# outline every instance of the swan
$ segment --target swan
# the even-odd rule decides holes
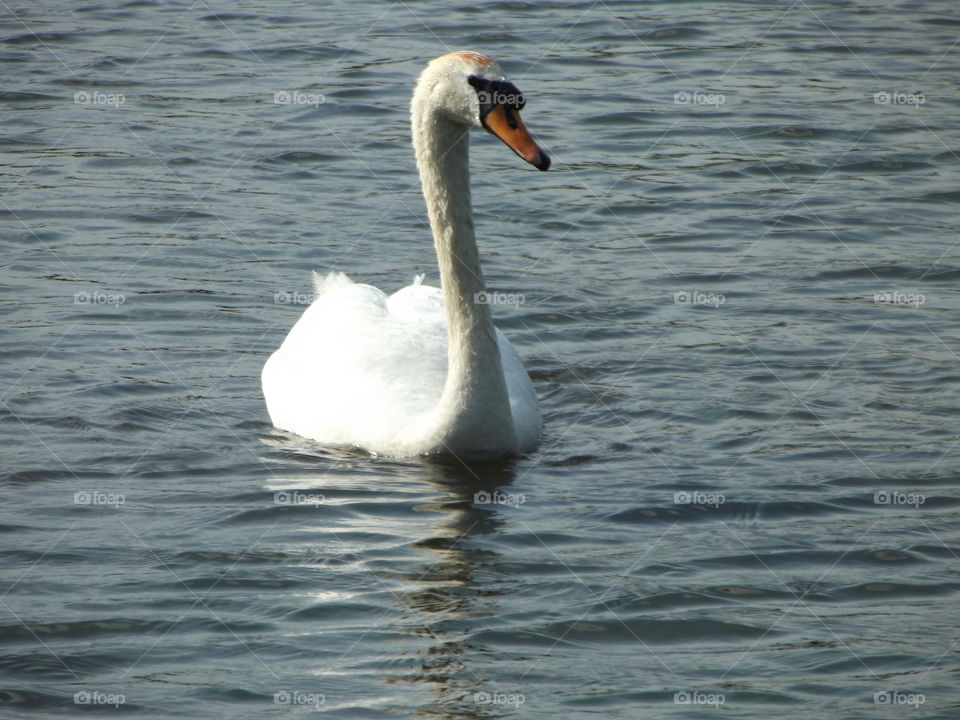
[[[471,459],[519,455],[537,448],[542,421],[534,388],[515,349],[494,325],[474,235],[469,176],[469,129],[478,125],[498,137],[525,161],[545,172],[551,160],[527,132],[519,114],[525,103],[522,93],[507,79],[496,60],[472,51],[449,52],[429,62],[417,81],[410,107],[413,144],[439,267],[441,288],[426,286],[422,276],[390,296],[371,286],[354,282],[342,272],[313,273],[315,297],[262,370],[262,388],[270,419],[276,427],[331,446],[352,446],[376,455],[399,457],[448,454]]]

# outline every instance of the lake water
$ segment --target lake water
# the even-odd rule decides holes
[[[0,717],[264,718],[311,711],[342,718],[887,718],[960,718],[960,522],[960,322],[959,23],[954,2],[488,2],[475,4],[194,2],[14,3],[0,8],[2,275]],[[555,160],[548,174],[526,166],[496,139],[476,131],[472,151],[476,220],[489,288],[514,299],[495,308],[496,321],[525,358],[546,415],[540,451],[517,461],[483,465],[384,459],[322,448],[270,427],[258,373],[310,299],[310,269],[337,269],[391,291],[423,271],[436,284],[435,262],[409,139],[407,107],[414,78],[430,57],[465,47],[496,56],[528,98],[524,121]]]

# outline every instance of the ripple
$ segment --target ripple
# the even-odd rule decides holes
[[[610,521],[627,523],[660,522],[684,522],[708,520],[716,521],[750,519],[777,520],[795,517],[809,517],[840,512],[841,508],[828,503],[808,501],[784,501],[748,502],[727,501],[723,493],[712,489],[700,491],[686,488],[677,491],[697,502],[677,504],[670,506],[643,506],[620,510],[608,516]]]
[[[693,7],[668,3],[514,2],[413,8],[360,4],[188,7],[135,0],[52,13],[22,2],[2,44],[6,117],[2,246],[7,293],[0,304],[3,533],[0,714],[47,718],[77,710],[72,695],[83,688],[123,691],[128,703],[98,714],[255,718],[298,708],[275,703],[277,692],[324,693],[321,709],[335,716],[619,715],[684,716],[698,709],[673,703],[682,689],[726,693],[726,713],[756,720],[801,703],[811,717],[861,717],[883,687],[923,691],[928,716],[949,716],[955,683],[947,662],[956,622],[958,488],[957,236],[951,52],[954,8],[942,0],[875,10],[837,5],[785,17],[771,4],[699,20]],[[538,452],[491,465],[381,458],[322,446],[272,429],[262,400],[260,370],[300,312],[270,299],[307,281],[307,268],[340,268],[383,285],[435,267],[408,129],[409,91],[423,60],[466,38],[487,43],[529,98],[524,117],[558,165],[540,174],[479,128],[472,131],[472,190],[483,267],[491,286],[525,294],[523,306],[493,312],[529,367],[546,420]],[[323,104],[277,108],[271,96],[291,87],[324,94]],[[97,88],[126,94],[120,106],[75,105],[73,93]],[[872,94],[923,91],[928,101],[920,108],[873,103]],[[480,706],[474,692],[524,693],[523,708]],[[124,494],[122,508],[74,504],[83,489]],[[74,292],[123,292],[118,307],[75,305]],[[919,308],[873,302],[883,291],[925,294]],[[674,303],[681,290],[724,294],[716,307]],[[679,92],[725,95],[722,107],[674,104]],[[923,495],[914,506],[874,502],[878,490]],[[480,491],[525,498],[514,506],[475,502]],[[825,23],[869,63],[872,73],[823,28]]]
[[[932,596],[951,594],[960,588],[960,584],[949,583],[932,585],[926,584],[892,583],[888,582],[875,582],[871,583],[864,583],[848,586],[835,590],[830,594],[836,599],[846,601],[869,600],[882,600],[898,598],[924,598]]]
[[[809,277],[810,280],[819,281],[835,281],[851,279],[888,280],[908,279],[919,281],[927,279],[930,268],[921,266],[913,266],[893,263],[878,265],[855,265],[843,268],[822,270]],[[938,279],[960,279],[960,269],[940,269]]]
[[[342,158],[337,155],[306,151],[288,151],[271,157],[265,158],[265,162],[272,163],[324,163],[337,161]]]
[[[742,624],[692,618],[677,620],[666,620],[622,618],[614,620],[573,621],[553,623],[544,626],[541,637],[545,640],[556,638],[570,644],[634,644],[639,640],[645,643],[663,645],[717,641],[732,641],[739,644],[771,634],[768,629]],[[480,633],[477,641],[489,641],[490,633]],[[498,638],[498,642],[511,643],[510,636]],[[773,631],[772,636],[778,635],[778,631]]]

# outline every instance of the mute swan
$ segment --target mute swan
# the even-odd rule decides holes
[[[499,138],[524,160],[541,170],[548,170],[551,160],[526,131],[519,115],[525,100],[494,60],[478,53],[458,51],[433,59],[420,75],[410,104],[413,143],[439,265],[441,290],[421,284],[422,276],[389,297],[375,287],[355,283],[339,271],[322,277],[314,273],[315,298],[262,369],[262,385],[268,411],[274,426],[329,445],[354,446],[378,455],[399,456],[446,454],[475,458],[515,455],[536,448],[541,429],[541,417],[535,391],[514,348],[493,324],[473,229],[468,156],[470,127],[479,125]]]

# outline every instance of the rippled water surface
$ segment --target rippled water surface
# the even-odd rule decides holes
[[[109,2],[9,3],[0,8],[2,278],[0,716],[22,718],[74,715],[252,719],[320,711],[336,718],[960,717],[958,401],[960,397],[959,22],[953,2],[545,2],[421,3]],[[550,173],[538,173],[480,130],[473,136],[474,208],[489,287],[518,301],[494,308],[497,321],[524,357],[545,411],[545,433],[540,451],[519,461],[482,465],[381,459],[323,448],[271,428],[263,405],[258,372],[305,306],[311,269],[338,269],[392,291],[422,271],[436,284],[435,262],[409,141],[407,106],[413,80],[428,58],[461,47],[495,55],[527,96],[526,123],[555,159]]]

